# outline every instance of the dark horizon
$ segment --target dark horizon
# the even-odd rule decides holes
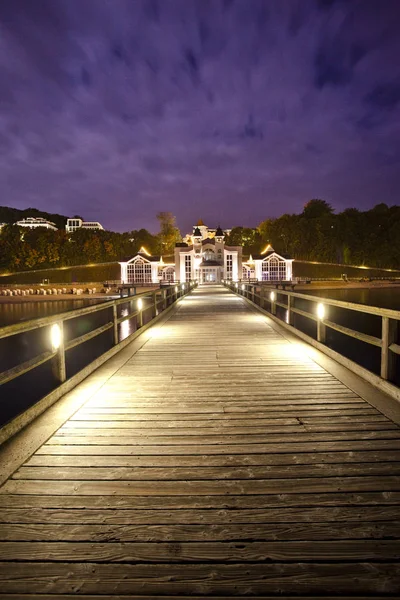
[[[211,227],[256,226],[260,221],[286,213],[300,213],[308,199],[323,198],[338,212],[352,206],[364,211],[379,203],[399,204],[400,174],[400,35],[400,3],[396,0],[316,0],[300,1],[238,0],[156,0],[100,2],[95,0],[5,0],[0,4],[1,52],[0,56],[1,172],[2,204],[18,208],[30,207],[101,222],[108,230],[121,231],[144,228],[156,232],[158,211],[172,211],[183,234],[200,218]]]

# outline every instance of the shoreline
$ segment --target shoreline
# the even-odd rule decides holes
[[[398,283],[391,281],[354,282],[350,281],[348,282],[340,281],[337,282],[331,281],[313,282],[309,284],[296,284],[294,291],[299,290],[303,291],[312,290],[330,290],[335,289],[339,290],[356,289],[400,289],[400,280]]]

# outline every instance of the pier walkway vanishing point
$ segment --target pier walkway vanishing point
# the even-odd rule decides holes
[[[123,350],[124,361],[72,416],[31,455],[0,488],[0,597],[48,600],[111,598],[230,598],[234,597],[277,598],[398,598],[400,594],[400,470],[400,428],[306,352],[306,345],[281,332],[277,325],[223,286],[201,287],[180,301],[164,320]],[[108,362],[74,390],[87,390],[91,379],[107,371]]]

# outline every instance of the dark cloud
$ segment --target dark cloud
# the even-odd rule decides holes
[[[397,58],[400,54],[400,3],[396,0],[309,0],[63,0],[1,0],[0,5],[0,174],[3,204],[20,207],[33,206],[67,214],[82,213],[86,218],[100,220],[108,227],[123,230],[143,227],[155,228],[155,212],[172,209],[184,231],[199,217],[212,223],[253,225],[265,217],[301,210],[307,198],[322,197],[339,209],[349,206],[368,207],[380,201],[399,202],[392,192],[399,189],[400,74]]]

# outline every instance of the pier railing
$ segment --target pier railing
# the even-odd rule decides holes
[[[111,351],[104,352],[102,356],[91,362],[84,364],[75,383],[71,388],[140,333],[159,315],[192,290],[197,284],[191,281],[187,283],[172,285],[168,287],[145,292],[133,296],[107,301],[62,313],[13,324],[0,328],[0,341],[6,338],[14,338],[28,332],[39,331],[41,340],[45,340],[44,344],[45,349],[36,354],[33,348],[33,357],[14,365],[8,369],[0,372],[0,386],[17,379],[47,362],[51,362],[52,372],[57,384],[61,388],[61,392],[52,396],[52,403],[69,389],[62,389],[68,381],[70,376],[66,364],[66,355],[69,351],[110,330],[112,337]],[[96,313],[100,314],[105,311],[107,321],[85,333],[73,337],[65,335],[65,325],[68,321]],[[128,334],[123,338],[119,326],[127,321],[131,321]],[[10,436],[3,433],[7,426],[0,431],[0,443]],[[12,433],[19,429],[26,424],[26,418],[23,423],[14,427]],[[129,307],[119,311],[120,304]],[[6,400],[2,394],[2,401]]]
[[[367,379],[400,399],[400,389],[390,384],[398,382],[400,371],[400,343],[400,311],[354,303],[274,288],[265,284],[225,281],[224,285],[237,294],[246,298],[270,314],[273,319],[281,322],[283,326],[293,330],[306,341],[317,342],[314,346],[327,351],[327,329],[332,330],[344,335],[380,349],[380,377],[364,368],[354,361],[346,359],[341,362]],[[358,313],[381,318],[380,335],[371,335],[339,323],[329,317],[329,307],[336,307],[350,312],[346,321],[351,321],[351,314]],[[314,338],[302,331],[295,323],[295,315],[299,315],[309,321],[316,323],[316,334]],[[311,310],[306,310],[298,306],[304,302],[311,303]]]

